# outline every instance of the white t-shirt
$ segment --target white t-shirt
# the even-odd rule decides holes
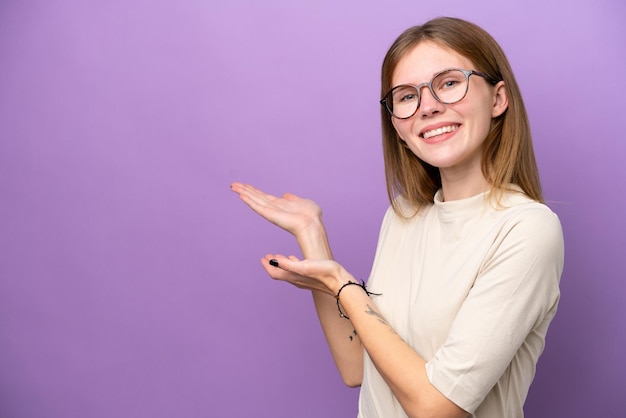
[[[442,202],[440,190],[433,203],[408,220],[398,217],[390,207],[383,221],[374,264],[368,283],[369,291],[383,294],[373,297],[375,304],[395,331],[427,362],[426,371],[430,381],[442,394],[477,418],[523,418],[523,405],[535,373],[536,363],[543,350],[548,326],[556,312],[559,296],[559,282],[563,266],[564,248],[561,226],[557,216],[546,206],[531,200],[520,192],[506,192],[498,207],[486,193],[462,200]],[[398,418],[407,416],[365,352],[364,375],[359,402],[359,418]],[[405,201],[404,208],[410,213]]]

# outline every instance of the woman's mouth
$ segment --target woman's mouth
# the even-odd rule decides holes
[[[454,124],[456,125],[451,125],[440,127],[439,128],[423,132],[421,135],[424,139],[428,139],[436,136],[455,131],[458,127],[459,125]]]

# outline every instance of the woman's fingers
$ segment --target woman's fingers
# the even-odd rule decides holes
[[[299,261],[296,257],[292,260],[286,257],[275,255],[268,255],[261,259],[262,266],[270,276],[272,279],[287,282],[299,288],[322,291],[327,292],[322,283],[315,279],[301,275],[288,269],[295,267],[290,263]]]
[[[278,199],[277,197],[259,190],[250,185],[239,183],[234,183],[231,185],[231,189],[238,194],[242,200],[256,211],[269,206]]]
[[[293,273],[299,276],[314,280],[320,281],[329,276],[334,274],[338,264],[333,261],[327,260],[301,260],[295,256],[292,255],[288,257],[281,255],[266,255],[263,260],[263,261],[274,270],[269,269],[269,271],[273,271],[280,270]]]
[[[279,269],[285,271],[291,271],[294,267],[288,262],[293,261],[297,262],[299,260],[297,257],[293,256],[286,257],[282,255],[274,254],[269,254],[262,258],[262,263],[269,265],[275,269]]]
[[[294,194],[290,193],[285,193],[282,197],[287,200],[294,201],[295,201],[302,199],[298,196]]]
[[[283,227],[289,226],[281,224],[284,222],[282,219],[284,215],[288,213],[281,205],[277,197],[263,192],[249,185],[239,183],[235,183],[230,187],[239,195],[240,199],[250,207],[255,212],[271,222]]]
[[[261,191],[250,185],[239,183],[233,183],[231,186],[234,192],[238,193],[241,199],[245,203],[254,211],[269,221],[295,235],[300,231],[304,230],[307,226],[315,222],[321,215],[321,211],[315,202],[306,199],[302,199],[290,193],[286,193],[283,197],[278,197]]]
[[[234,192],[238,193],[241,199],[247,204],[254,209],[260,208],[267,205],[268,201],[270,200],[270,196],[249,185],[238,183],[234,183],[230,186]]]
[[[289,209],[293,209],[293,203],[304,200],[297,196],[291,193],[285,193],[281,198],[262,191],[250,185],[241,183],[232,183],[231,188],[234,192],[238,193],[245,202],[256,207],[267,207],[271,206],[276,208]]]

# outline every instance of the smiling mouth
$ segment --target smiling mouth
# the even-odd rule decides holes
[[[449,133],[455,131],[458,127],[460,125],[449,125],[432,130],[423,132],[421,135],[424,139],[428,139],[445,133]]]

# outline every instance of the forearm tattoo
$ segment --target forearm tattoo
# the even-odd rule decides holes
[[[385,325],[389,326],[388,322],[387,322],[381,314],[374,310],[372,306],[368,304],[367,303],[367,308],[366,313],[377,318],[379,322]]]
[[[349,340],[352,341],[356,338],[357,334],[356,330],[353,330],[352,334],[349,336]]]
[[[392,332],[397,335],[396,331],[391,326],[380,313],[375,310],[374,309],[370,304],[367,304],[367,309],[365,313],[376,318],[380,323],[387,326],[391,331]],[[349,337],[349,341],[353,341],[357,338],[357,333],[354,329],[352,333]]]
[[[385,318],[370,305],[368,303],[366,312],[365,313],[369,315],[374,316],[381,324],[386,325],[391,332],[397,336],[398,336],[397,332],[395,330],[385,319]]]

